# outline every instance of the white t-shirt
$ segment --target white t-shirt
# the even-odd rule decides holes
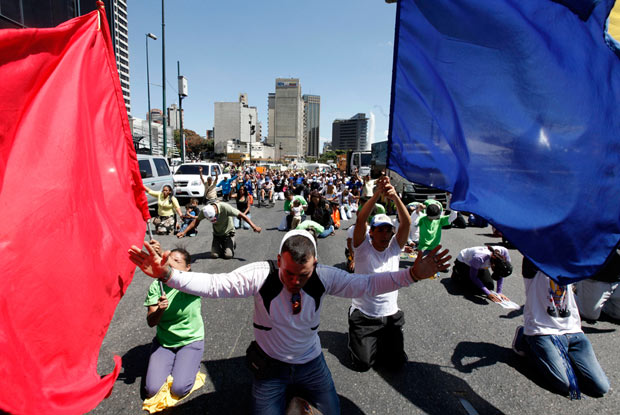
[[[526,301],[524,309],[524,334],[529,336],[536,335],[558,335],[582,332],[580,316],[571,285],[567,285],[565,289],[565,299],[564,303],[566,308],[571,314],[566,317],[560,317],[562,305],[556,306],[552,299],[552,288],[549,277],[540,271],[538,271],[533,279],[524,278],[526,297]],[[556,308],[555,316],[550,315],[548,308]],[[561,288],[556,285],[555,286],[556,292]]]
[[[371,274],[383,272],[394,272],[399,270],[400,253],[401,249],[396,237],[393,237],[388,248],[381,252],[376,250],[372,245],[370,235],[367,234],[365,240],[356,249],[354,246],[355,258],[355,274]],[[358,309],[365,314],[371,317],[383,317],[392,315],[399,311],[397,301],[398,295],[398,291],[394,291],[387,293],[373,296],[367,293],[362,296],[352,300],[352,309]]]
[[[491,267],[491,252],[487,246],[478,246],[461,250],[457,256],[457,260],[477,269],[483,269]],[[511,262],[509,251],[504,246],[491,246],[492,250],[496,250],[509,262]]]

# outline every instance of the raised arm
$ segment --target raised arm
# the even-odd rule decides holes
[[[411,223],[411,218],[406,207],[397,193],[395,189],[392,184],[387,184],[384,189],[384,192],[387,198],[395,203],[398,215],[399,222],[399,226],[396,235],[397,241],[401,249],[406,245],[408,239]]]
[[[370,199],[366,202],[358,213],[355,226],[353,238],[353,247],[356,248],[361,245],[364,240],[366,236],[366,223],[373,209],[383,190],[384,182],[380,181],[375,191]]]
[[[166,262],[169,252],[164,253],[163,257],[158,256],[150,245],[146,244],[147,253],[133,245],[129,251],[130,260],[149,276],[160,279],[169,286],[183,292],[203,297],[218,298],[248,297],[257,293],[269,272],[269,264],[265,262],[254,263],[243,266],[229,273],[216,274],[174,271]]]
[[[205,182],[202,172],[203,174],[203,169],[200,165],[199,168],[200,179],[204,186]]]
[[[350,298],[355,298],[367,294],[373,296],[393,291],[424,279],[429,278],[440,271],[445,271],[449,268],[451,257],[448,250],[440,251],[442,245],[439,245],[428,254],[426,256],[418,255],[412,267],[394,272],[386,272],[373,274],[369,275],[357,274],[353,276],[344,270],[322,266],[328,268],[332,277],[326,287],[329,294],[341,297]]]

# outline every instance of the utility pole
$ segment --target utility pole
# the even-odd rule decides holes
[[[249,151],[250,165],[252,161],[252,116],[253,115],[249,114],[249,146],[250,146]]]
[[[165,0],[162,0],[162,92],[163,106],[162,110],[163,114],[163,152],[164,157],[168,158],[167,149],[167,129],[166,114],[167,110],[166,103],[166,91],[165,52],[165,10],[164,12],[165,4]]]
[[[146,33],[146,58],[147,80],[147,85],[148,107],[148,112],[149,134],[149,154],[153,154],[152,149],[152,130],[151,121],[150,90],[149,65],[148,50],[148,39],[150,38],[156,41],[157,37],[151,33]]]
[[[181,153],[181,158],[183,163],[185,163],[185,151],[186,147],[185,142],[185,138],[183,130],[183,123],[182,102],[183,98],[187,97],[188,93],[187,81],[184,77],[180,75],[180,63],[181,62],[177,61],[178,75],[178,88],[179,110],[178,109],[179,117],[180,131]]]

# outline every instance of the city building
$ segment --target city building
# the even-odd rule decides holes
[[[147,116],[147,120],[151,120],[153,123],[162,124],[163,122],[163,111],[159,109],[153,108],[151,110],[150,116],[148,113]]]
[[[248,106],[247,94],[240,94],[238,102],[215,102],[214,121],[214,152],[220,154],[227,153],[227,149],[228,141],[243,143],[257,142],[257,129],[258,119],[257,108]]]
[[[268,93],[268,130],[267,143],[273,145],[275,142],[275,93]]]
[[[303,95],[304,107],[304,147],[306,156],[315,157],[319,156],[320,121],[320,96],[316,95],[310,95],[307,94]]]
[[[142,119],[129,117],[130,124],[135,148],[137,152],[149,153],[149,146],[152,141],[152,155],[163,155],[163,126],[161,122],[157,123],[153,122],[151,124],[151,129],[152,139],[149,141],[149,128],[148,121]],[[179,155],[179,151],[176,147],[173,137],[173,132],[172,128],[168,126],[166,132],[167,141],[168,157],[175,157]]]
[[[326,141],[325,143],[324,141],[323,148],[322,153],[323,153],[327,152],[332,151],[332,142],[330,141]]]
[[[0,29],[9,28],[38,28],[53,27],[65,21],[90,12],[96,9],[97,5],[95,0],[57,0],[51,1],[29,0],[11,0],[7,1],[0,1]],[[116,63],[127,112],[131,115],[130,94],[129,61],[128,30],[127,8],[126,0],[103,0],[106,12],[116,59]]]
[[[168,125],[174,130],[179,130],[181,125],[182,120],[184,124],[184,110],[180,109],[176,104],[172,104],[167,111],[167,117]]]
[[[367,138],[368,126],[368,119],[364,113],[359,113],[348,119],[336,119],[332,125],[332,150],[352,150],[363,151],[368,149],[368,142]]]
[[[276,78],[275,93],[268,95],[268,112],[269,130],[267,142],[268,144],[278,148],[282,148],[281,154],[283,158],[292,159],[298,159],[304,156],[306,152],[303,146],[303,101],[301,97],[301,87],[298,78]]]

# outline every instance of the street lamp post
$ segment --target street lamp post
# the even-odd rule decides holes
[[[179,109],[177,113],[179,114],[180,126],[181,159],[184,164],[185,162],[185,138],[183,130],[182,102],[183,98],[187,97],[188,94],[187,81],[184,77],[180,75],[180,63],[181,62],[177,61],[178,75],[178,91],[179,105]]]
[[[157,41],[157,37],[151,33],[147,33],[145,38],[146,42],[146,58],[147,80],[147,86],[148,108],[148,112],[149,134],[149,153],[152,154],[152,136],[151,117],[150,94],[150,87],[149,68],[148,45],[148,39],[150,38]]]
[[[164,6],[165,0],[162,0],[162,98],[163,102],[162,107],[163,117],[162,121],[163,127],[163,147],[164,157],[168,158],[167,149],[167,143],[166,120],[166,113],[167,109],[166,104],[166,88],[165,55],[165,19]]]
[[[252,162],[252,116],[253,115],[249,114],[249,157],[250,165]]]

